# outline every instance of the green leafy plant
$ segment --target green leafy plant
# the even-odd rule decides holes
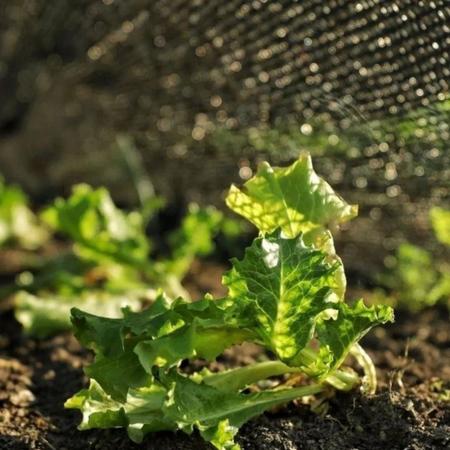
[[[234,438],[240,426],[250,419],[277,405],[324,392],[331,386],[346,391],[361,383],[365,391],[374,392],[376,385],[375,368],[358,342],[372,327],[393,320],[392,310],[386,306],[366,307],[362,300],[349,304],[344,301],[346,281],[342,263],[335,251],[329,228],[353,217],[357,208],[349,205],[333,191],[331,187],[314,172],[309,154],[304,154],[289,168],[272,168],[266,162],[242,190],[232,186],[227,198],[229,207],[255,224],[260,232],[241,260],[232,259],[232,267],[222,278],[228,293],[224,298],[214,299],[210,294],[193,303],[181,298],[171,300],[161,292],[150,306],[139,313],[124,308],[122,318],[110,319],[73,309],[72,318],[75,334],[82,344],[95,352],[95,361],[85,369],[90,381],[89,387],[79,392],[66,402],[66,407],[82,410],[81,429],[119,427],[126,428],[131,439],[139,443],[147,433],[160,430],[181,430],[189,434],[195,429],[218,449],[240,449]],[[201,359],[212,361],[230,347],[244,342],[255,342],[273,357],[269,360],[213,373],[207,369],[189,375],[183,369],[183,362]],[[364,370],[363,380],[355,371],[343,366],[348,354],[353,354]],[[292,375],[303,375],[303,384],[291,387],[283,380]],[[278,376],[278,386],[264,389],[263,380]]]
[[[84,259],[99,262],[107,261],[135,267],[144,266],[147,261],[150,246],[144,232],[142,216],[137,211],[127,214],[115,206],[107,190],[103,188],[93,189],[89,186],[82,184],[74,187],[72,194],[68,199],[59,198],[42,213],[42,217],[54,230],[67,236],[73,240],[76,253]]]
[[[393,267],[379,277],[381,285],[390,290],[390,295],[383,290],[379,290],[375,295],[375,301],[389,303],[399,307],[415,311],[440,303],[450,307],[450,268],[449,264],[434,257],[430,252],[425,249],[410,243],[403,243],[397,248]],[[430,221],[437,240],[444,245],[450,246],[450,211],[434,206],[430,211]]]
[[[103,188],[95,189],[87,185],[77,185],[68,199],[59,198],[42,212],[41,218],[52,230],[73,243],[73,248],[42,265],[36,273],[26,272],[18,277],[17,286],[24,289],[15,296],[16,317],[23,326],[26,332],[39,337],[44,337],[59,331],[71,329],[69,308],[76,306],[90,312],[119,318],[123,306],[128,305],[136,310],[156,296],[152,286],[162,286],[171,296],[188,295],[180,283],[195,258],[210,253],[214,247],[213,239],[220,229],[224,220],[222,213],[212,207],[206,208],[191,205],[179,228],[169,236],[171,255],[156,260],[152,254],[152,240],[146,235],[145,224],[161,205],[161,201],[146,202],[145,213],[137,211],[126,212],[118,208],[113,202],[107,190]]]

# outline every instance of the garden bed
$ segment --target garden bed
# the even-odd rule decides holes
[[[344,449],[372,450],[379,449],[446,449],[450,444],[450,406],[449,402],[450,360],[450,332],[446,310],[436,308],[427,310],[418,315],[398,312],[396,323],[375,330],[362,342],[373,358],[378,369],[379,389],[376,396],[365,397],[356,392],[341,394],[331,399],[327,413],[320,416],[312,412],[309,406],[292,404],[251,421],[242,428],[237,439],[243,449],[275,449],[283,450],[300,449],[323,450]],[[80,420],[80,413],[62,408],[64,401],[87,383],[82,374],[83,367],[90,359],[90,354],[81,348],[73,336],[68,333],[41,341],[25,337],[10,311],[6,310],[0,316],[0,448],[9,450],[30,449],[131,449],[135,448],[160,450],[205,449],[212,448],[197,435],[187,436],[182,433],[157,433],[146,438],[142,445],[133,444],[122,429],[78,431],[76,427]]]
[[[38,217],[27,206],[21,191],[4,188],[7,209],[5,242],[39,250],[22,261],[10,252],[5,254],[0,284],[0,449],[207,449],[210,441],[217,449],[363,449],[420,450],[449,448],[450,336],[445,305],[416,314],[399,312],[393,325],[393,310],[384,303],[402,299],[398,304],[412,311],[446,298],[446,273],[425,265],[413,266],[412,275],[424,285],[393,284],[393,297],[383,297],[350,270],[347,284],[360,287],[345,293],[347,282],[342,261],[336,256],[331,229],[355,216],[358,208],[345,202],[314,172],[310,155],[304,153],[289,168],[273,168],[265,162],[241,190],[232,185],[225,204],[257,227],[259,234],[240,258],[233,258],[227,271],[214,240],[221,233],[228,238],[239,235],[242,227],[213,208],[190,207],[179,228],[167,237],[167,249],[156,232],[152,239],[148,236],[157,207],[129,213],[116,207],[106,189],[95,190],[86,185],[76,186],[68,199],[58,199]],[[52,246],[55,254],[41,260],[41,253],[58,236],[68,238],[67,254]],[[447,212],[439,210],[438,240],[448,244]],[[27,233],[13,225],[20,210],[29,217]],[[427,252],[415,248],[405,255],[413,261],[430,258]],[[72,322],[83,349],[70,332],[69,311],[73,306]],[[151,430],[182,430],[187,434],[164,432],[145,437]],[[342,365],[346,359],[358,371],[356,360],[364,369],[357,373]],[[378,369],[378,393],[374,396],[376,377],[371,358]],[[82,369],[89,366],[90,389]],[[368,303],[345,301],[360,297],[368,298]],[[404,279],[404,274],[393,269],[392,277]],[[370,357],[358,344],[362,336]],[[224,247],[234,255],[233,244],[231,240]],[[91,431],[77,431],[83,411],[83,428]],[[211,371],[193,372],[209,364]],[[93,356],[86,348],[96,351],[95,364],[91,364]],[[365,395],[355,388],[362,383]],[[42,241],[28,239],[41,236]]]

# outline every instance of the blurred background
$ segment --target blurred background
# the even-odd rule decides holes
[[[253,175],[259,160],[267,160],[277,166],[294,160],[302,149],[312,152],[316,169],[348,202],[360,204],[360,217],[348,224],[339,237],[338,246],[352,279],[372,282],[368,274],[379,273],[395,264],[395,253],[401,244],[416,243],[438,258],[445,259],[449,253],[432,234],[429,216],[431,206],[449,208],[450,178],[449,126],[450,110],[450,6],[447,0],[362,0],[358,1],[284,0],[127,0],[2,0],[0,7],[0,170],[7,182],[19,184],[31,197],[33,205],[44,204],[56,195],[67,194],[74,183],[83,182],[110,188],[113,198],[125,207],[137,205],[136,183],[144,177],[159,195],[165,197],[173,211],[183,210],[190,201],[223,207],[224,194],[231,182],[242,183]]]

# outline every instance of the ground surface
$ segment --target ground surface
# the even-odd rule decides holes
[[[429,450],[450,448],[450,331],[447,311],[432,309],[415,316],[399,313],[395,324],[374,331],[364,342],[377,364],[380,388],[376,396],[368,398],[357,393],[341,394],[330,400],[328,411],[325,415],[317,416],[306,406],[292,405],[249,422],[239,433],[238,440],[244,450],[336,450],[398,450]],[[24,337],[10,310],[0,312],[0,450],[43,449],[71,450],[92,449],[199,450],[211,448],[197,436],[169,433],[158,433],[148,438],[139,446],[131,443],[122,429],[78,432],[76,427],[80,419],[78,412],[62,409],[65,399],[81,388],[86,381],[83,377],[82,367],[90,357],[69,333],[48,340],[38,341]]]

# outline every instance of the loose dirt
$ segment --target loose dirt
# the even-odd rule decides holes
[[[357,392],[339,394],[330,399],[321,415],[311,412],[310,406],[292,404],[251,421],[242,428],[237,439],[244,450],[386,450],[433,450],[450,448],[450,330],[447,311],[435,308],[416,315],[397,313],[397,323],[375,330],[363,342],[378,367],[379,389],[375,396],[367,397]],[[122,429],[78,431],[76,427],[80,420],[79,412],[63,409],[64,400],[86,384],[82,368],[91,360],[91,355],[82,349],[74,338],[68,333],[47,340],[39,341],[24,336],[11,311],[3,311],[0,315],[0,449],[16,450],[31,449],[83,450],[87,449],[204,450],[212,448],[203,442],[198,435],[187,436],[182,433],[157,433],[150,436],[139,446],[132,443]],[[246,360],[230,353],[227,358],[241,364]],[[251,359],[253,348],[245,356]]]

